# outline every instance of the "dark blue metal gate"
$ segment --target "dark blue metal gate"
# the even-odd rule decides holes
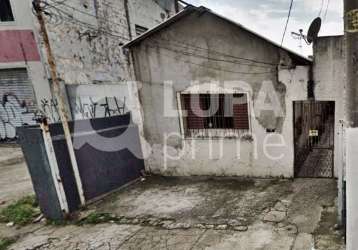
[[[130,113],[124,115],[75,121],[69,123],[84,195],[87,202],[100,197],[121,187],[139,178],[144,170],[144,161],[142,155],[138,126],[132,123]],[[59,181],[63,187],[69,213],[76,211],[81,205],[75,177],[71,163],[61,123],[55,123],[48,126],[59,173]],[[30,171],[36,193],[42,193],[48,190],[48,184],[42,180],[47,179],[54,179],[51,173],[49,159],[44,159],[44,163],[42,168],[47,169],[39,175],[38,171]],[[25,155],[31,155],[31,157],[26,157],[30,170],[36,169],[36,165],[32,164],[31,160],[36,158],[36,155],[39,150],[34,150],[34,147],[46,148],[41,144],[32,144],[30,147],[25,141],[21,143]],[[46,217],[58,219],[60,217],[47,212],[50,208],[46,197],[44,195],[43,198],[39,197],[39,202]],[[31,129],[21,128],[21,135],[25,138],[29,132],[33,133]],[[41,143],[47,143],[42,138]],[[43,154],[41,158],[47,158]],[[60,214],[64,211],[58,211]],[[41,130],[37,133],[41,134]]]

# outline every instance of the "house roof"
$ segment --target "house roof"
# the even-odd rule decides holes
[[[312,63],[312,60],[289,49],[281,46],[277,43],[263,36],[258,33],[253,31],[234,21],[214,12],[211,10],[203,6],[197,7],[189,5],[183,10],[167,20],[144,33],[133,40],[124,45],[123,48],[130,48],[138,44],[147,38],[169,26],[178,21],[184,17],[189,15],[195,12],[202,13],[206,13],[204,12],[210,13],[218,17],[249,32],[275,46],[284,50],[288,52],[292,58],[294,60],[299,63],[304,65],[308,65]]]

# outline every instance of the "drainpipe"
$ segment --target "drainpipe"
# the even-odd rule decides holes
[[[307,90],[308,96],[308,100],[315,100],[315,90],[314,92],[315,87],[314,78],[313,70],[313,66],[312,63],[309,67],[309,73],[308,77],[309,77],[308,81]]]
[[[132,40],[132,32],[130,18],[128,3],[128,0],[124,0],[124,5],[126,17],[126,19],[128,27],[128,31],[130,40]]]

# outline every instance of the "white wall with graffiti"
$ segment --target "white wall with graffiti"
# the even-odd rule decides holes
[[[142,125],[140,106],[137,93],[137,87],[135,82],[129,83],[90,85],[86,84],[82,85],[66,85],[67,96],[71,114],[72,120],[78,120],[108,117],[124,114],[131,111],[133,121],[138,124],[141,131]],[[19,97],[13,93],[9,92],[7,93],[2,93],[0,105],[0,141],[12,141],[16,140],[16,127],[27,125],[36,125],[38,118],[46,116],[50,122],[59,122],[58,103],[56,99],[50,98],[35,99]]]
[[[31,111],[25,102],[20,100],[16,95],[12,94],[6,94],[2,96],[2,101],[0,104],[0,140],[10,140],[16,138],[16,127],[27,125],[32,125],[36,124],[35,112]]]
[[[107,117],[124,114],[129,111],[128,107],[129,97],[128,87],[123,84],[110,84],[106,85],[66,85],[67,93],[71,110],[72,116],[74,120],[78,120]]]
[[[39,103],[41,99],[50,97],[49,85],[39,62],[34,62],[27,65],[17,64],[15,68],[14,65],[4,65],[0,64],[0,142],[12,141],[16,139],[16,127],[27,125],[35,125],[39,110]],[[33,72],[35,68],[37,72]]]

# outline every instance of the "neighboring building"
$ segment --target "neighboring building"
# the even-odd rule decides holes
[[[330,36],[326,37],[319,37],[315,42],[313,47],[314,53],[314,69],[315,91],[318,100],[327,101],[334,101],[335,105],[335,113],[334,138],[331,139],[334,141],[334,148],[332,152],[334,155],[334,164],[335,176],[338,177],[338,204],[340,220],[344,218],[345,208],[344,204],[345,196],[344,192],[345,174],[345,157],[345,146],[346,142],[345,137],[345,101],[346,71],[346,62],[344,40],[344,36]]]
[[[122,113],[132,105],[128,103],[129,91],[125,81],[132,80],[133,76],[131,62],[128,54],[123,53],[121,46],[139,34],[155,26],[175,14],[175,0],[78,0],[62,1],[48,0],[44,8],[46,19],[46,27],[49,35],[51,47],[56,60],[58,75],[62,83],[64,93],[69,92],[69,102],[73,119],[88,118]],[[0,140],[13,140],[16,136],[16,127],[26,124],[36,124],[35,115],[46,114],[52,122],[60,120],[57,110],[57,101],[52,98],[50,75],[48,71],[46,50],[41,38],[37,18],[33,14],[31,1],[15,0],[3,0],[0,4],[0,94],[3,101],[0,106]],[[101,84],[101,86],[88,89],[78,86],[84,84]],[[106,84],[115,86],[102,86]],[[95,108],[97,112],[91,112]]]
[[[139,104],[133,91],[138,89],[134,86],[129,88],[127,81],[134,80],[133,69],[130,56],[121,49],[123,45],[139,34],[157,25],[175,14],[174,5],[174,0],[157,1],[153,0],[79,0],[62,1],[57,3],[53,0],[49,0],[49,5],[45,10],[47,14],[46,25],[50,40],[51,47],[54,54],[59,78],[66,87],[69,103],[69,109],[73,119],[81,119],[94,118],[122,114],[130,110],[136,123],[141,127],[141,119],[138,115]],[[54,121],[58,121],[58,114],[50,114]],[[50,105],[47,110],[58,110]],[[82,86],[80,85],[96,84],[96,86]]]
[[[145,137],[151,147],[151,153],[146,163],[149,172],[166,175],[198,175],[270,177],[274,176],[291,177],[296,176],[294,164],[297,160],[294,147],[296,141],[307,141],[308,131],[294,134],[294,102],[305,101],[309,96],[308,86],[311,64],[310,60],[285,49],[252,31],[203,7],[189,7],[174,17],[126,45],[133,53],[137,80],[143,85],[139,91],[143,112]],[[227,109],[232,111],[228,116],[223,111]],[[265,144],[277,144],[273,146],[264,147]],[[172,80],[171,84],[165,83]]]
[[[334,153],[335,155],[335,166],[338,178],[338,200],[339,218],[342,225],[347,227],[347,249],[353,249],[358,243],[356,235],[358,231],[357,215],[358,203],[355,193],[357,189],[357,172],[356,168],[357,156],[357,129],[346,129],[351,126],[346,123],[346,112],[347,107],[345,102],[347,79],[346,74],[347,70],[347,66],[345,42],[345,37],[342,35],[340,36],[319,37],[314,47],[315,61],[315,68],[316,90],[323,98],[335,100],[336,106],[335,147]]]
[[[335,105],[335,123],[334,127],[335,133],[332,139],[335,143],[334,155],[335,155],[334,165],[336,166],[335,170],[336,176],[344,174],[337,171],[344,169],[343,166],[342,153],[340,152],[342,149],[340,145],[343,138],[343,121],[345,121],[345,101],[346,71],[346,64],[344,42],[344,36],[329,36],[327,37],[319,37],[315,42],[313,47],[314,53],[314,73],[315,91],[316,99],[322,101],[334,101]]]
[[[174,9],[174,0],[161,1],[167,5],[160,4],[153,0],[75,0],[58,2],[49,0],[49,6],[45,11],[49,13],[46,22],[52,48],[56,60],[59,77],[67,84],[101,84],[118,83],[132,79],[130,59],[127,55],[123,53],[121,46],[140,34],[164,21],[169,17],[175,14]]]
[[[16,134],[16,127],[26,124],[36,124],[35,117],[38,106],[43,98],[50,96],[50,89],[43,65],[41,61],[41,56],[37,44],[37,38],[31,10],[31,2],[20,0],[2,0],[0,3],[0,96],[1,100],[0,105],[0,141],[7,141],[15,138]]]

